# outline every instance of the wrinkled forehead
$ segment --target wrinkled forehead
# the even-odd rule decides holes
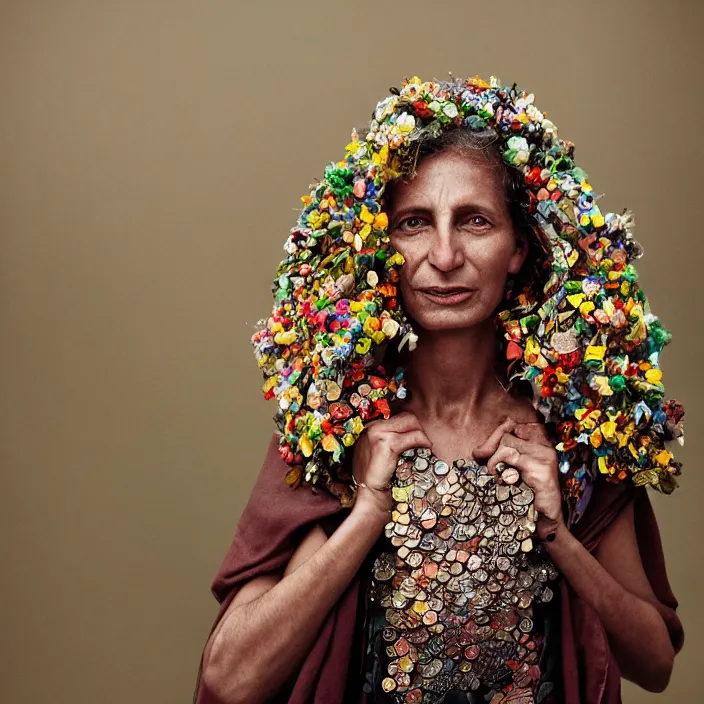
[[[457,208],[475,205],[506,213],[508,206],[505,185],[500,165],[481,152],[467,153],[449,149],[441,152],[425,156],[419,160],[414,176],[408,179],[398,178],[391,180],[385,188],[383,207],[390,215],[398,210],[413,207],[431,210],[441,207]]]

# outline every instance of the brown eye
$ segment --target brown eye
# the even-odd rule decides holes
[[[424,221],[421,217],[415,216],[411,216],[406,218],[399,222],[396,228],[400,230],[412,230],[417,229],[423,226]]]
[[[466,222],[473,227],[477,227],[484,228],[490,226],[491,224],[486,218],[480,215],[474,215],[467,218]]]

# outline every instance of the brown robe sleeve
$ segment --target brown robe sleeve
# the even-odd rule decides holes
[[[243,585],[255,577],[282,572],[304,536],[319,521],[329,534],[345,514],[338,500],[324,490],[313,490],[308,486],[292,489],[283,481],[288,468],[278,453],[278,435],[274,433],[251,495],[238,523],[230,546],[210,589],[221,606],[207,638],[213,633],[233,599]],[[287,691],[281,693],[276,701],[292,704],[329,704],[342,701],[356,616],[359,581],[354,580],[326,619],[311,651],[302,665],[296,680]],[[194,704],[217,704],[218,700],[202,681],[203,652],[199,668],[196,688],[193,699]]]
[[[573,533],[591,553],[595,551],[610,524],[630,502],[634,501],[634,520],[640,553],[645,572],[659,601],[659,610],[667,626],[675,651],[681,650],[684,640],[683,626],[676,612],[678,604],[668,580],[659,529],[646,488],[627,482],[615,485],[602,482],[595,489],[585,514],[573,528]],[[578,597],[564,579],[561,583],[562,605],[562,645],[565,704],[621,704],[621,679],[618,665],[611,651],[605,630],[595,610]]]

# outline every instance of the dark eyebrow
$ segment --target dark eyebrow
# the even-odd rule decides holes
[[[497,219],[500,214],[493,208],[488,206],[472,202],[467,202],[461,204],[454,208],[453,213],[455,217],[462,217],[471,214],[479,213],[486,214]],[[419,215],[432,216],[432,209],[424,206],[409,206],[394,213],[394,222],[410,215]]]

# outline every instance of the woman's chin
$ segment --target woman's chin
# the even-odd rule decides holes
[[[423,311],[423,314],[412,316],[418,326],[424,330],[438,332],[443,331],[467,329],[473,328],[486,322],[491,314],[484,316],[478,315],[476,311],[459,311],[441,310],[436,312]]]

